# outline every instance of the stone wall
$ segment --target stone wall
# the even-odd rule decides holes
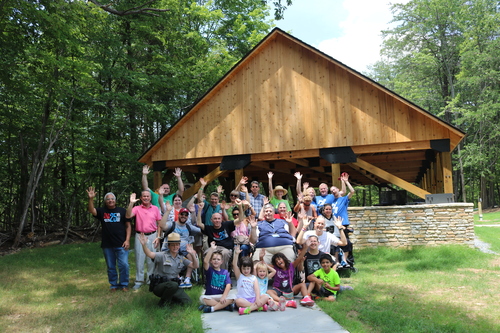
[[[365,207],[349,207],[349,221],[355,232],[349,236],[356,249],[381,246],[400,247],[409,247],[417,245],[467,244],[472,247],[474,242],[473,203],[449,203],[448,204],[389,206]]]

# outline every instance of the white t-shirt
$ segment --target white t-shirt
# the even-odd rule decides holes
[[[330,249],[331,245],[337,246],[338,242],[339,244],[340,239],[333,234],[329,233],[325,231],[320,235],[316,235],[316,230],[309,230],[305,232],[303,236],[304,240],[307,240],[310,236],[314,235],[317,236],[320,243],[318,247],[319,251],[325,252],[326,253],[330,253]]]

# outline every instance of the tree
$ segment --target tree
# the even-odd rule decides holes
[[[382,83],[419,105],[449,122],[461,127],[469,134],[458,147],[454,157],[458,162],[458,168],[455,172],[455,178],[460,180],[460,188],[456,188],[455,193],[464,200],[477,198],[478,188],[482,192],[481,196],[486,207],[493,205],[496,195],[492,189],[498,189],[499,174],[496,165],[498,158],[498,95],[498,61],[499,9],[497,1],[483,0],[470,1],[414,0],[405,5],[397,4],[393,6],[394,22],[400,23],[396,28],[385,31],[386,39],[383,46],[384,60],[371,67],[371,75]]]
[[[191,105],[268,32],[271,26],[266,20],[268,14],[266,4],[258,0],[246,2],[246,7],[238,1],[205,2],[177,1],[120,1],[116,7],[107,6],[117,10],[156,8],[168,8],[168,11],[150,11],[151,15],[137,12],[129,15],[111,15],[100,7],[81,1],[58,0],[0,1],[0,42],[3,47],[0,56],[0,118],[5,126],[0,129],[0,148],[4,150],[0,160],[5,167],[0,170],[0,182],[5,190],[0,195],[0,226],[2,231],[16,232],[16,246],[21,244],[28,225],[34,234],[63,229],[67,233],[73,228],[93,228],[85,211],[84,188],[95,184],[100,194],[113,190],[123,205],[130,192],[139,189],[140,168],[136,159],[189,109]]]

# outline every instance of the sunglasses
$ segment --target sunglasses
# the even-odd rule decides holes
[[[186,213],[181,213],[178,215],[183,216],[187,216],[190,214]]]
[[[230,194],[231,197],[236,197],[239,195],[235,194]]]
[[[234,213],[232,214],[234,218],[234,216],[239,216],[239,213]]]

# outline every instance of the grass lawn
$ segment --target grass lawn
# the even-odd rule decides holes
[[[109,293],[107,280],[106,267],[99,243],[88,243],[57,246],[27,250],[0,258],[1,271],[0,276],[0,332],[163,332],[203,332],[200,314],[195,301],[190,307],[176,307],[161,309],[157,307],[158,299],[144,287],[137,292],[121,292]],[[197,299],[202,290],[200,286],[187,291],[193,299]],[[135,268],[132,250],[129,259],[131,266],[131,277],[135,277]]]
[[[344,292],[335,303],[318,302],[322,309],[351,333],[367,332],[500,332],[500,257],[463,246],[442,246],[438,247],[416,247],[412,249],[391,249],[387,248],[367,249],[356,252],[358,273],[342,279],[342,283],[354,286],[356,290]],[[157,307],[158,298],[144,288],[136,292],[109,293],[104,259],[98,243],[87,243],[24,250],[0,258],[0,332],[202,332],[201,316],[197,309],[196,301],[201,291],[201,286],[187,291],[195,302],[189,307],[174,307],[163,309]],[[483,241],[489,242],[493,251],[500,252],[500,227],[476,227],[476,232]],[[135,271],[132,251],[130,257],[132,283]],[[483,219],[494,220],[493,216],[484,213]]]
[[[495,211],[488,213],[483,212],[483,218],[480,222],[479,213],[476,211],[474,215],[474,221],[476,225],[486,224],[489,225],[500,225],[500,211]]]

